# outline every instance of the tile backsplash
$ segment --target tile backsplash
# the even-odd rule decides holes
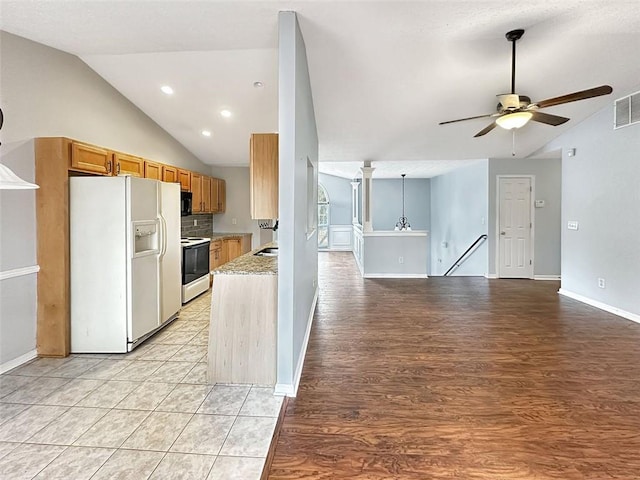
[[[199,215],[181,216],[181,237],[210,237],[213,231],[213,214],[203,214]],[[197,222],[197,226],[193,224]]]

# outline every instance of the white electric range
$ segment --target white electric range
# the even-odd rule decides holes
[[[208,290],[210,282],[210,266],[209,262],[210,256],[209,250],[210,238],[200,237],[181,237],[182,257],[182,303],[184,304]]]

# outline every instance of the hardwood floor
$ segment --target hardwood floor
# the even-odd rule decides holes
[[[557,295],[558,282],[454,277],[437,277],[424,280],[387,279],[383,280],[361,279],[351,253],[320,253],[320,295],[298,395],[289,401],[268,479],[488,479],[492,480],[589,479],[640,479],[640,325]]]

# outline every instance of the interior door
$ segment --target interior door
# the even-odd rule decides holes
[[[531,214],[532,196],[532,177],[499,177],[498,182],[499,211],[498,216],[498,277],[503,278],[533,278],[532,243],[532,230],[533,226]]]

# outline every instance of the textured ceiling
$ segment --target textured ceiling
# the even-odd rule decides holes
[[[381,162],[415,162],[415,176],[432,176],[436,165],[451,168],[447,161],[512,156],[512,134],[499,128],[479,139],[472,136],[489,122],[485,119],[439,127],[440,121],[494,112],[497,95],[510,89],[510,46],[503,34],[514,27],[527,29],[518,46],[516,92],[538,100],[604,84],[614,87],[613,95],[546,109],[550,112],[572,118],[560,128],[531,123],[515,134],[516,156],[527,157],[556,136],[630,90],[639,83],[640,5],[638,1],[549,0],[469,1],[272,1],[1,1],[1,29],[77,55],[204,162],[219,165],[248,165],[248,133],[277,131],[277,11],[296,10],[307,48],[320,144],[320,162],[376,162],[382,175]],[[177,93],[165,98],[157,88],[170,83]],[[221,107],[234,112],[229,120],[219,117]],[[210,139],[200,136],[201,129],[212,130]],[[254,80],[266,84],[261,90],[252,87]],[[422,175],[418,165],[426,166]]]

